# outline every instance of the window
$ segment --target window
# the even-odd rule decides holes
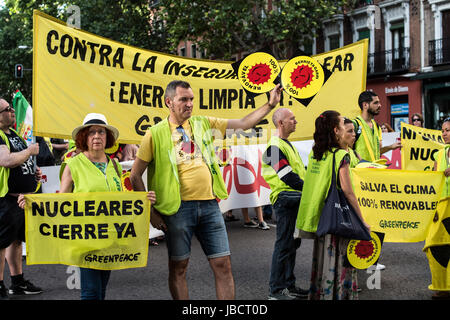
[[[392,43],[393,57],[394,59],[398,59],[402,57],[403,55],[403,49],[405,46],[404,41],[405,37],[404,32],[404,25],[403,21],[395,23],[392,23],[390,29],[392,36]]]
[[[187,48],[184,47],[180,48],[180,56],[186,56],[186,49]]]
[[[368,29],[360,29],[362,30],[358,30],[358,42],[359,40],[368,39],[369,41],[369,49],[370,47],[370,30]]]
[[[305,54],[309,56],[313,55],[313,45],[312,43],[308,43],[303,45],[303,50]]]
[[[328,37],[329,41],[329,50],[331,50],[336,49],[340,47],[340,40],[339,35],[333,35]]]
[[[363,30],[358,30],[358,40],[367,39],[365,38],[370,39],[370,30],[368,29],[361,29]]]
[[[197,58],[197,48],[196,44],[192,44],[191,47],[191,57],[193,58]]]

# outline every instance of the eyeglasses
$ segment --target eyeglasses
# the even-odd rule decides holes
[[[104,129],[96,129],[98,130],[93,129],[91,130],[89,130],[88,133],[89,136],[95,136],[96,132],[97,133],[101,136],[105,135],[106,134],[106,130]]]
[[[189,137],[186,133],[183,127],[181,125],[176,128],[178,132],[182,134],[182,138],[184,142],[188,142],[190,141]]]
[[[8,106],[8,107],[1,111],[0,112],[1,113],[8,111],[6,112],[10,112],[15,111],[13,110],[15,109],[10,106]]]
[[[418,121],[422,121],[418,118],[413,118],[412,120],[413,122]]]

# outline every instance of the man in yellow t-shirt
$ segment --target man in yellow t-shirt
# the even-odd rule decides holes
[[[209,168],[203,160],[201,151],[199,147],[194,141],[188,119],[182,125],[182,131],[178,125],[171,122],[169,117],[169,125],[174,143],[178,173],[180,181],[180,190],[182,201],[203,200],[215,199],[212,188]],[[153,160],[153,151],[154,149],[151,131],[147,130],[137,154],[137,158],[149,163]],[[211,128],[219,130],[221,136],[224,136],[227,125],[227,119],[223,119],[208,117]]]
[[[163,154],[172,150],[163,150],[160,146],[168,143],[159,136],[162,131],[162,125],[167,126],[172,138],[176,162],[181,203],[176,214],[162,213],[152,209],[151,222],[153,226],[165,232],[169,257],[169,288],[173,299],[189,299],[186,275],[190,254],[192,237],[194,233],[201,244],[202,248],[206,255],[215,277],[217,299],[234,299],[235,295],[234,279],[232,275],[229,245],[224,221],[218,205],[214,191],[216,187],[223,193],[224,185],[222,175],[214,169],[218,167],[205,154],[203,146],[197,144],[193,134],[190,121],[193,109],[194,93],[188,82],[181,81],[171,81],[165,91],[165,104],[169,108],[168,127],[165,119],[158,128],[154,127],[146,132],[141,144],[135,161],[132,168],[130,177],[134,191],[144,191],[145,187],[143,182],[142,175],[155,158],[162,159]],[[253,127],[265,117],[280,101],[282,88],[278,84],[270,93],[269,101],[259,108],[241,119],[219,119],[211,117],[195,117],[204,124],[209,122],[210,130],[217,130],[213,136],[224,135],[226,129],[241,129],[245,130]],[[160,196],[156,190],[157,203],[163,198],[167,199],[167,194]],[[158,136],[157,140],[152,136],[152,129],[157,130]],[[175,203],[178,194],[173,194]],[[155,141],[159,141],[161,145],[156,145]],[[155,176],[162,174],[155,171]],[[168,201],[163,200],[164,204]]]

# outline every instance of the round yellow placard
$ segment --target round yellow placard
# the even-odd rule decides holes
[[[247,90],[254,93],[264,93],[271,90],[276,86],[273,82],[279,74],[281,69],[276,59],[270,54],[263,52],[256,52],[243,59],[238,69],[238,78],[242,86]]]
[[[123,187],[123,191],[133,191],[132,185],[131,184],[130,175],[130,171],[126,171],[128,172],[123,173],[121,177],[122,187]]]
[[[118,149],[119,148],[119,144],[116,140],[114,144],[114,145],[109,148],[105,149],[105,153],[107,154],[111,154],[115,153]]]
[[[306,56],[297,56],[286,63],[281,73],[281,83],[286,92],[293,97],[299,99],[305,99],[314,96],[320,90],[324,83],[325,75],[322,66],[313,58]]]
[[[375,263],[379,257],[381,252],[381,242],[378,236],[373,232],[370,233],[372,238],[370,241],[358,240],[351,240],[347,247],[347,256],[348,260],[352,266],[358,269],[366,269]]]

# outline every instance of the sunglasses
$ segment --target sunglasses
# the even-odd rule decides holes
[[[416,121],[422,121],[418,118],[413,118],[412,120],[413,122]]]
[[[185,142],[189,142],[190,140],[183,127],[181,125],[176,128],[178,132],[182,134],[182,140]]]
[[[8,106],[8,107],[1,111],[0,112],[1,113],[8,111],[6,112],[10,112],[15,111],[13,110],[15,109],[10,106]]]

